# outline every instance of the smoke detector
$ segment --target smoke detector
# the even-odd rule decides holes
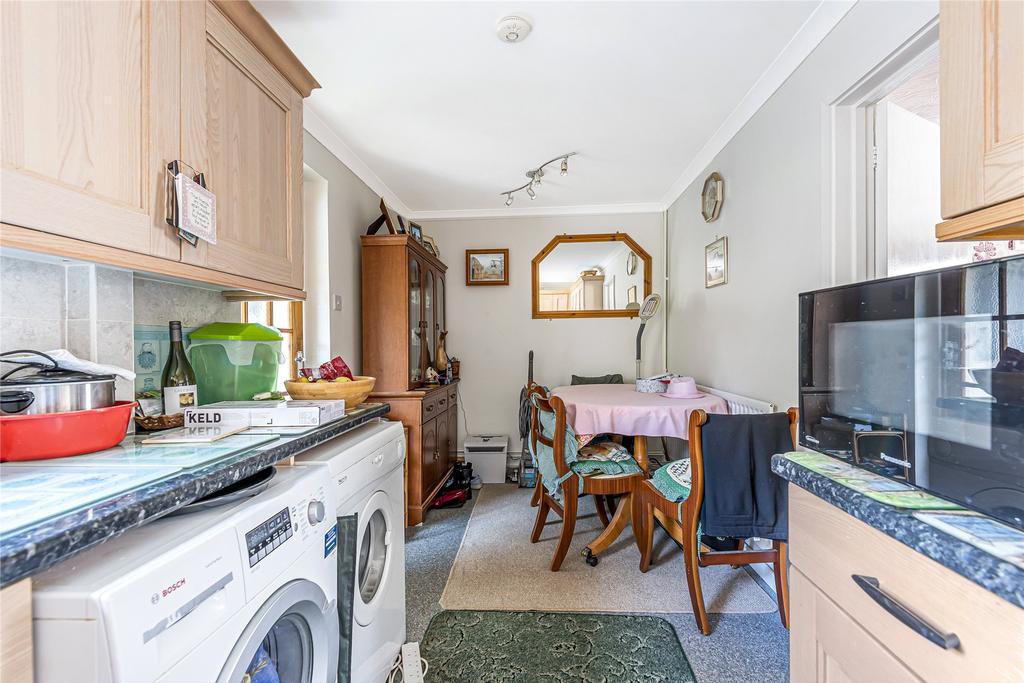
[[[525,19],[521,17],[512,15],[502,18],[498,23],[496,31],[498,36],[503,42],[512,43],[522,42],[528,35],[532,28],[531,24]]]

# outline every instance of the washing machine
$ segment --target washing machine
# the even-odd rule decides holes
[[[405,445],[404,428],[400,422],[377,420],[296,456],[296,465],[314,467],[328,471],[333,483],[339,519],[356,515],[356,557],[354,587],[351,599],[351,678],[352,683],[379,683],[385,681],[406,637],[404,518],[404,473]]]
[[[262,680],[257,671],[273,667],[282,683],[323,683],[337,680],[339,626],[337,608],[335,491],[326,471],[281,466],[265,491],[234,504],[153,522],[53,567],[33,578],[33,609],[35,681],[39,683],[234,683]]]

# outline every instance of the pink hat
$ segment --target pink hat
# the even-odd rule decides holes
[[[685,399],[692,399],[704,397],[705,394],[698,391],[695,381],[692,377],[679,377],[672,380],[668,385],[666,392],[660,395],[666,398]]]

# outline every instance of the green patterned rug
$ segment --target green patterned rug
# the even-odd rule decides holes
[[[470,611],[441,611],[431,620],[421,644],[421,656],[430,663],[425,683],[516,683],[552,682],[623,683],[688,683],[696,680],[672,626],[665,620],[649,616],[532,612]]]

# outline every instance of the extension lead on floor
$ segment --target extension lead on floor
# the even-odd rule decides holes
[[[403,644],[399,657],[395,660],[388,678],[388,683],[422,683],[429,668],[428,662],[420,658],[419,644],[415,642]],[[400,672],[402,678],[396,678]]]

